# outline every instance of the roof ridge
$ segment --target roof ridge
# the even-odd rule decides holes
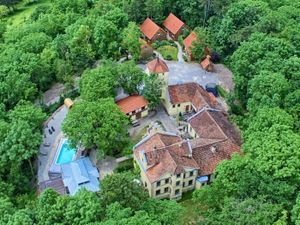
[[[218,128],[223,134],[227,139],[229,138],[222,129],[217,122],[212,116],[209,112],[209,109],[207,112],[210,118],[214,121]]]

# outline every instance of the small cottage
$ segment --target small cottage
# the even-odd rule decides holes
[[[143,38],[149,43],[151,43],[157,40],[162,40],[166,39],[166,32],[149,18],[147,18],[140,27],[140,29],[143,35]]]
[[[213,63],[211,61],[211,57],[212,56],[208,55],[206,57],[200,64],[203,69],[209,72],[212,72],[213,70]]]
[[[163,23],[165,29],[169,37],[174,40],[177,40],[179,36],[183,33],[184,26],[185,26],[184,22],[183,22],[173,14],[171,12],[168,17],[167,17]]]
[[[122,112],[126,114],[132,121],[140,119],[147,116],[148,114],[148,102],[143,96],[137,95],[133,95],[122,99],[116,102]]]

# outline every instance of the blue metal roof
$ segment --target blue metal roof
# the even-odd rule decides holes
[[[201,183],[204,183],[208,181],[208,176],[199,176],[199,178],[198,176],[196,180]]]
[[[69,188],[70,195],[75,195],[81,188],[85,188],[90,191],[99,191],[100,187],[100,184],[98,179],[99,177],[99,173],[96,167],[94,167],[88,157],[85,157],[78,160],[70,162],[71,163],[63,164],[61,166],[62,176],[64,185]]]

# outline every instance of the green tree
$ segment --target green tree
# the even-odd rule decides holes
[[[257,21],[264,15],[268,12],[268,6],[266,2],[260,1],[246,0],[241,1],[237,1],[231,4],[229,8],[221,22],[216,38],[217,43],[220,48],[225,54],[229,54],[236,50],[241,42],[247,40],[254,30],[254,26]]]
[[[246,141],[247,141],[248,136],[256,132],[268,132],[269,129],[275,125],[279,125],[284,126],[288,129],[293,129],[293,128],[295,121],[292,116],[287,113],[287,112],[283,110],[278,107],[274,108],[262,107],[260,108],[259,108],[256,114],[251,114],[251,115],[247,120],[248,125],[247,129],[243,132],[243,136]]]
[[[156,23],[161,24],[162,24],[163,20],[164,20],[163,13],[164,8],[163,1],[161,0],[146,0],[145,3],[145,10],[147,17],[148,17],[155,21]]]
[[[129,61],[131,62],[126,62],[119,65],[118,66],[118,84],[129,94],[131,94],[138,93],[139,89],[145,76],[145,73],[138,66],[137,67],[133,61]]]
[[[300,169],[300,164],[297,159],[300,157],[300,153],[295,149],[299,149],[300,145],[300,138],[298,134],[294,133],[285,126],[278,125],[274,125],[266,132],[256,132],[249,134],[247,142],[245,142],[243,146],[243,150],[254,158],[257,165],[258,170],[266,173],[275,178],[284,179],[291,184],[299,182],[300,177],[296,171]]]
[[[14,11],[14,6],[22,0],[0,0],[0,5],[5,5],[9,10]]]
[[[194,41],[191,47],[191,51],[196,60],[201,60],[205,55],[205,48],[210,48],[212,47],[211,38],[209,33],[207,29],[201,27],[197,27],[194,31],[195,32],[197,37],[196,41]]]
[[[43,123],[46,119],[46,117],[45,113],[43,113],[41,109],[37,107],[30,102],[22,101],[20,101],[14,108],[14,109],[10,111],[9,116],[10,120],[13,121],[21,120],[25,121],[30,125],[31,129],[35,131],[39,131],[41,128]]]
[[[0,212],[1,216],[0,221],[1,224],[7,224],[11,215],[14,211],[14,207],[12,203],[8,197],[0,197]]]
[[[162,92],[163,82],[159,79],[157,74],[151,74],[150,76],[146,76],[145,79],[145,84],[143,92],[144,93],[144,97],[149,101],[149,105],[150,109],[155,109],[160,103],[160,99]]]
[[[300,130],[300,90],[296,90],[296,91],[289,93],[286,97],[284,101],[284,108],[293,116],[295,123],[296,128],[299,132]]]
[[[100,19],[98,19],[97,23],[96,23],[94,31],[93,36],[95,43],[95,48],[97,53],[99,57],[104,58],[117,58],[119,55],[119,47],[120,33],[117,26],[112,22],[108,20]]]
[[[299,225],[300,223],[300,196],[299,194],[296,200],[296,202],[292,210],[292,221],[295,225]]]
[[[10,218],[7,224],[8,225],[22,225],[24,224],[29,225],[33,225],[35,224],[33,218],[32,219],[29,210],[21,209],[22,210],[15,211],[13,215]]]
[[[254,112],[260,107],[264,106],[271,107],[282,106],[283,102],[282,102],[289,87],[289,83],[288,82],[283,75],[276,73],[266,72],[264,71],[257,75],[249,82],[248,94],[249,96],[247,108],[250,112]]]
[[[75,104],[74,105],[68,114],[63,124],[63,130],[73,146],[83,145],[87,148],[97,147],[98,153],[98,157],[102,158],[104,154],[112,155],[111,154],[121,150],[127,140],[127,129],[128,119],[119,109],[111,98],[104,98],[93,102],[81,101]]]
[[[127,172],[125,173],[118,173],[108,176],[104,178],[101,184],[101,198],[104,205],[108,205],[118,201],[122,207],[126,208],[130,208],[136,210],[141,209],[142,204],[147,198],[148,194],[138,182],[133,174]]]
[[[165,200],[149,199],[144,203],[143,208],[150,216],[157,219],[162,224],[176,225],[179,224],[180,218],[182,217],[183,213],[183,207],[175,201],[169,200]]]
[[[282,210],[281,206],[265,202],[263,198],[255,199],[251,199],[251,198],[243,200],[231,199],[230,198],[225,200],[224,206],[222,208],[220,212],[210,211],[208,212],[209,216],[205,218],[202,224],[208,225],[211,224],[218,224],[229,225],[233,224],[240,225],[265,224],[272,224],[276,222],[280,217]]]
[[[7,134],[4,140],[1,141],[0,146],[1,157],[0,160],[1,165],[7,165],[8,162],[13,162],[19,164],[26,160],[27,160],[30,166],[32,175],[33,177],[34,173],[33,168],[31,162],[31,158],[38,153],[38,148],[40,144],[42,139],[42,135],[38,132],[32,132],[32,128],[28,122],[20,120],[16,120],[18,121],[13,121]]]
[[[46,189],[39,197],[35,208],[36,210],[35,212],[38,225],[45,225],[58,224],[62,222],[64,217],[64,215],[69,199],[67,196],[63,197],[60,197],[59,194],[52,189]]]
[[[141,50],[141,44],[139,40],[140,38],[140,29],[134,22],[130,22],[127,27],[123,30],[122,35],[122,46],[126,49],[127,49],[130,54],[132,55],[134,60],[138,60],[140,58]]]
[[[92,223],[100,220],[103,213],[101,206],[101,205],[97,196],[96,193],[87,191],[88,190],[80,190],[74,197],[70,198],[69,202],[66,208],[64,215],[64,219],[66,224],[75,225],[83,225]]]
[[[70,37],[67,43],[69,50],[70,56],[69,54],[70,60],[76,71],[82,71],[82,68],[84,68],[91,65],[93,62],[95,58],[95,53],[93,50],[91,40],[92,36],[92,32],[90,28],[88,26],[82,25],[80,26],[68,27],[67,32],[69,32]]]
[[[101,98],[114,97],[114,88],[116,85],[116,69],[115,69],[113,64],[107,64],[109,65],[104,65],[98,68],[90,70],[87,70],[84,72],[80,81],[80,91],[82,99],[83,99],[87,101],[96,101],[100,99]]]

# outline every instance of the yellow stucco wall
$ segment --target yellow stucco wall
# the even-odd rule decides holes
[[[141,118],[146,117],[148,114],[148,108],[147,106],[145,110],[141,112]],[[134,115],[130,115],[130,120],[132,121],[136,120],[136,114],[132,114]]]
[[[190,108],[191,110],[192,106],[191,102],[188,102],[180,103],[180,105],[179,107],[177,103],[174,108],[172,103],[167,100],[166,100],[164,101],[163,102],[163,103],[169,115],[173,116],[177,116],[180,113],[185,113],[186,111],[186,106],[189,106],[189,110]]]
[[[193,138],[198,138],[199,137],[196,133],[194,129],[192,128],[190,124],[188,124],[188,131],[189,135]]]

